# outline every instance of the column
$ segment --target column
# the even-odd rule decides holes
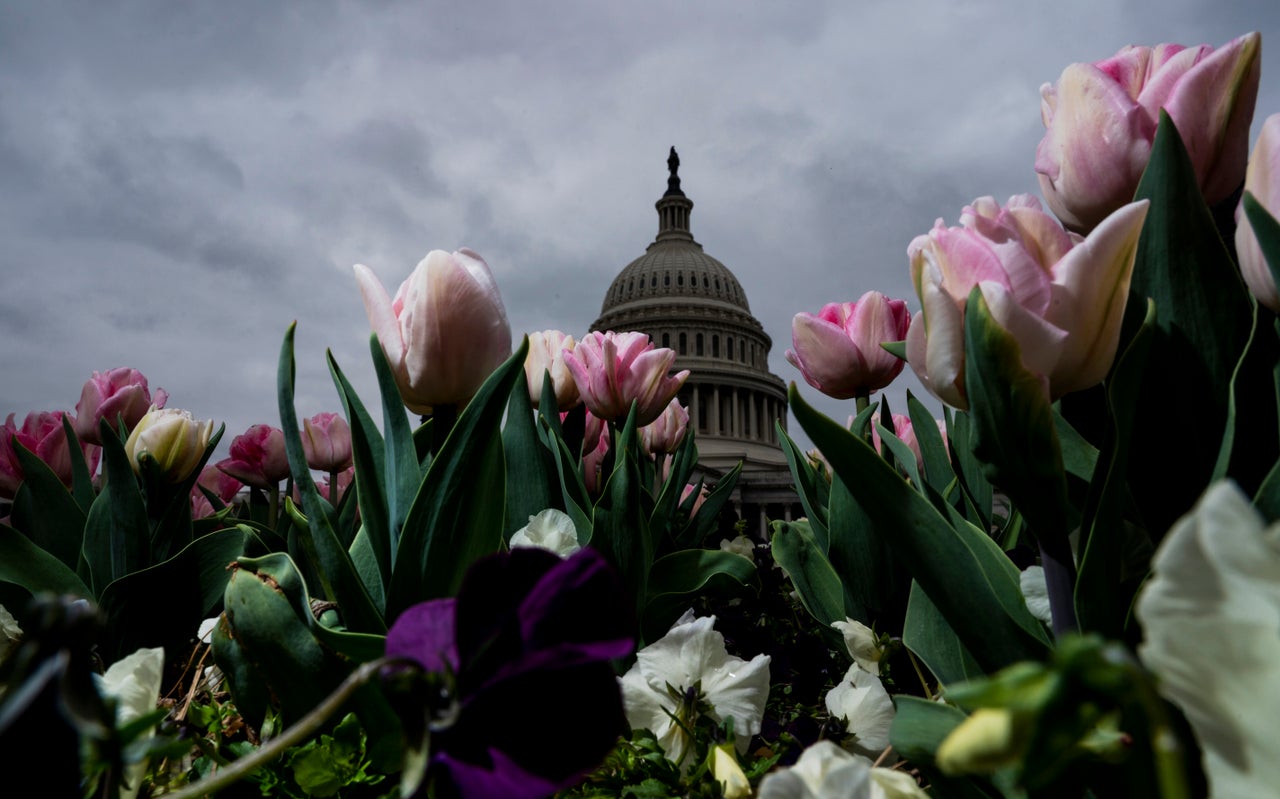
[[[720,395],[718,386],[714,386],[712,397],[712,412],[710,418],[710,432],[714,435],[719,435],[721,431],[720,426]]]
[[[748,433],[747,437],[751,439],[757,439],[758,423],[755,392],[749,392],[748,397]]]

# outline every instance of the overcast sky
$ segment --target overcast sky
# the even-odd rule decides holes
[[[366,341],[369,329],[351,267],[370,265],[392,292],[429,250],[471,247],[489,261],[504,295],[514,334],[555,327],[580,336],[594,319],[614,274],[644,251],[658,229],[653,204],[665,190],[667,149],[677,146],[696,239],[737,274],[772,341],[771,370],[788,382],[800,376],[784,359],[793,314],[877,289],[920,307],[910,288],[905,250],[911,239],[977,196],[1035,192],[1034,151],[1042,133],[1038,89],[1071,62],[1101,60],[1127,44],[1221,44],[1252,29],[1263,32],[1262,83],[1254,126],[1280,109],[1280,4],[1273,0],[820,2],[558,2],[41,3],[0,0],[0,414],[73,408],[91,371],[133,365],[172,395],[169,404],[227,425],[226,442],[255,422],[278,424],[274,380],[281,338],[290,320],[298,320],[298,414],[340,409],[323,356],[330,347],[369,405],[378,406]],[[802,383],[805,395],[842,421],[853,404],[826,401]],[[915,383],[904,378],[889,394],[901,410],[901,390]]]

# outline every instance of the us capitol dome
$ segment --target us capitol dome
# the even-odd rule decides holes
[[[676,350],[675,370],[688,369],[691,373],[678,398],[689,409],[690,427],[696,430],[700,471],[710,484],[741,462],[743,467],[731,507],[758,537],[764,534],[765,519],[790,519],[802,513],[775,425],[787,426],[787,396],[784,381],[767,370],[772,340],[751,312],[745,290],[729,268],[705,252],[690,231],[690,216],[694,204],[680,188],[679,159],[673,146],[668,157],[668,188],[656,204],[659,221],[657,236],[644,253],[620,271],[606,292],[599,317],[591,324],[591,331],[642,331],[657,345]]]

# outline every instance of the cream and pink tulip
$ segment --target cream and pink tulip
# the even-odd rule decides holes
[[[153,404],[158,408],[163,408],[168,398],[167,391],[157,388],[154,393],[150,391],[146,377],[135,368],[121,367],[102,372],[94,372],[82,389],[82,395],[76,407],[75,431],[81,440],[90,443],[100,445],[99,422],[104,419],[114,428],[122,418],[126,429],[131,431]]]
[[[264,424],[252,425],[245,433],[235,437],[230,446],[230,457],[220,461],[215,465],[224,472],[248,485],[265,490],[276,490],[280,482],[290,475],[290,471],[283,433],[280,429]]]
[[[505,308],[488,265],[478,254],[465,248],[451,254],[438,250],[429,253],[399,288],[393,300],[374,273],[363,264],[354,267],[368,317],[390,365],[405,405],[416,414],[429,414],[436,405],[460,406],[466,404],[486,379],[511,353],[511,333]]]
[[[995,321],[1017,340],[1023,366],[1039,377],[1051,399],[1101,382],[1114,359],[1138,242],[1148,207],[1147,200],[1126,205],[1101,222],[1085,239],[1064,230],[1031,195],[1017,195],[1002,207],[988,196],[963,209],[960,227],[946,227],[940,218],[931,232],[916,238],[908,248],[912,278],[922,306],[911,324],[906,347],[909,364],[926,388],[945,403],[962,410],[968,408],[965,380],[964,318],[968,296],[977,285]]]
[[[881,343],[901,341],[906,338],[911,318],[904,301],[890,298],[876,291],[869,291],[855,302],[833,303],[826,305],[816,315],[802,312],[795,315],[792,326],[793,349],[786,351],[786,359],[801,372],[806,382],[823,393],[837,399],[864,397],[890,384],[903,369],[905,362],[882,348]]]
[[[63,416],[71,417],[63,411],[49,412],[32,412],[26,416],[21,426],[16,425],[14,414],[10,414],[0,429],[0,498],[12,499],[25,478],[24,470],[18,460],[15,445],[19,444],[47,464],[63,483],[69,486],[73,480],[69,442],[62,424]],[[99,448],[81,441],[81,446],[91,474],[96,470],[100,455]]]
[[[675,397],[656,420],[640,429],[642,447],[648,454],[674,454],[685,439],[689,423],[689,412]]]
[[[213,420],[197,421],[188,411],[168,408],[161,409],[153,406],[138,422],[125,443],[126,456],[136,472],[141,472],[144,456],[150,459],[159,473],[170,483],[178,483],[187,478],[200,462],[209,443],[213,429]]]
[[[1150,155],[1162,108],[1169,114],[1188,152],[1204,198],[1211,206],[1229,198],[1244,180],[1249,134],[1259,84],[1261,36],[1255,31],[1215,49],[1207,45],[1187,48],[1173,43],[1149,47],[1128,46],[1104,61],[1072,64],[1065,69],[1056,83],[1042,86],[1042,118],[1047,130],[1037,150],[1035,166],[1046,202],[1067,227],[1082,233],[1092,229],[1111,213],[1131,201]]]
[[[668,373],[677,355],[670,348],[655,348],[644,332],[589,332],[573,350],[564,350],[565,362],[572,374],[584,404],[593,415],[609,421],[625,419],[634,401],[637,406],[637,425],[642,427],[654,421],[678,393],[690,373],[686,369],[671,377]]]
[[[347,421],[337,413],[323,412],[304,420],[301,436],[305,458],[309,467],[327,473],[340,472],[352,464],[352,445],[351,432]]]
[[[1280,113],[1267,117],[1248,164],[1244,189],[1273,217],[1280,219]],[[1275,312],[1280,313],[1280,296],[1270,267],[1260,247],[1251,223],[1244,211],[1243,204],[1237,209],[1235,240],[1238,261],[1246,284],[1260,303]]]
[[[549,373],[556,399],[558,411],[565,412],[580,403],[579,392],[575,381],[565,362],[564,353],[572,351],[576,345],[575,338],[558,330],[545,330],[528,334],[529,347],[524,366],[530,397],[535,408],[539,407],[544,381]]]

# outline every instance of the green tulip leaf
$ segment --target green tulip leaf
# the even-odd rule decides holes
[[[81,560],[87,570],[80,575],[98,596],[113,581],[151,565],[149,549],[150,528],[145,501],[122,441],[104,420],[101,424],[103,489],[91,507],[85,524]]]
[[[924,496],[906,483],[867,443],[808,406],[792,383],[790,394],[792,411],[804,429],[827,456],[836,475],[844,481],[883,538],[925,592],[985,670],[990,671],[1019,660],[1040,660],[1048,650],[1038,621],[1031,617],[1022,599],[1015,567],[984,532],[970,526],[953,527]]]
[[[948,446],[938,426],[937,421],[924,405],[908,390],[906,394],[908,414],[920,449],[924,468],[923,480],[931,486],[941,495],[945,496],[948,488],[957,477],[948,456]]]
[[[1038,537],[1064,541],[1069,529],[1066,519],[1069,507],[1062,454],[1045,382],[1023,366],[1017,340],[993,319],[979,288],[975,287],[968,298],[965,314],[965,381],[973,429],[973,452],[983,463],[989,480],[1008,494]]]
[[[390,585],[387,619],[392,621],[409,606],[430,599],[455,595],[471,562],[498,549],[502,544],[505,508],[505,471],[500,424],[517,377],[521,373],[529,345],[526,337],[519,348],[487,378],[463,411],[437,451],[406,520]]]
[[[681,542],[685,540],[669,527],[682,506],[681,497],[685,487],[690,483],[697,460],[697,450],[695,440],[695,433],[691,425],[676,452],[670,458],[670,473],[662,485],[654,505],[654,510],[649,520],[649,529],[657,547],[665,543],[667,538],[674,538]],[[685,530],[691,537],[696,534],[696,525],[689,524]]]
[[[886,448],[891,454],[896,464],[904,471],[914,486],[918,487],[922,485],[919,469],[914,452],[897,436],[896,431],[887,428],[878,421],[873,424],[875,430],[880,439],[882,448]],[[883,415],[882,418],[892,418]]]
[[[960,490],[964,496],[966,517],[974,524],[984,529],[989,529],[992,519],[993,489],[983,472],[983,464],[975,457],[973,442],[973,424],[969,415],[959,411],[952,413],[951,409],[944,407],[944,418],[946,423],[950,454]]]
[[[868,625],[875,622],[883,627],[898,628],[905,606],[905,587],[909,585],[909,579],[883,539],[877,535],[871,520],[844,482],[833,474],[829,497],[829,540],[826,556],[842,583],[844,596],[844,614]]]
[[[1224,434],[1232,376],[1249,336],[1250,307],[1248,295],[1200,192],[1194,168],[1172,119],[1162,111],[1150,158],[1134,198],[1151,200],[1138,248],[1130,292],[1154,300],[1157,311],[1156,324],[1139,402],[1143,410],[1135,417],[1131,447],[1142,456],[1131,459],[1128,478],[1134,498],[1153,535],[1158,537],[1193,505],[1210,480]],[[1240,463],[1235,474],[1248,477],[1242,484],[1255,487],[1277,456],[1274,409],[1268,419],[1252,419],[1250,456],[1262,466]],[[1186,408],[1196,408],[1196,424],[1186,425]]]
[[[591,545],[603,554],[616,570],[629,596],[633,598],[637,609],[643,608],[648,591],[649,573],[654,559],[654,548],[647,525],[648,514],[643,511],[637,456],[637,406],[634,401],[625,423],[619,430],[615,426],[611,451],[614,456],[614,467],[603,487],[593,512]]]
[[[1127,478],[1131,450],[1130,435],[1139,407],[1138,398],[1156,323],[1156,308],[1149,300],[1143,325],[1119,357],[1107,381],[1108,425],[1095,480],[1091,486],[1082,521],[1077,550],[1079,554],[1079,570],[1075,592],[1075,605],[1082,630],[1114,638],[1121,637],[1136,586],[1123,587],[1124,512],[1129,496]]]
[[[790,521],[776,521],[772,522],[771,549],[774,559],[790,578],[802,604],[812,617],[828,629],[833,622],[846,620],[845,586],[814,536],[808,520]]]
[[[338,603],[347,628],[363,632],[385,633],[386,624],[354,566],[336,531],[337,517],[333,507],[320,496],[307,464],[294,402],[294,381],[295,377],[294,340],[296,323],[292,323],[286,332],[280,353],[277,383],[279,410],[288,458],[295,486],[301,496],[306,517],[297,537],[325,588],[325,598]]]
[[[880,345],[884,350],[894,355],[903,361],[907,361],[906,348],[906,340],[901,341],[887,342],[882,342]]]
[[[14,438],[13,451],[25,477],[15,496],[9,520],[38,547],[51,554],[73,571],[78,568],[86,521],[86,513],[48,465]],[[146,542],[146,529],[144,525],[141,541]]]
[[[386,454],[384,440],[375,423],[331,353],[327,351],[326,356],[331,374],[342,402],[351,432],[355,487],[363,533],[371,557],[379,575],[379,585],[385,587],[391,580],[394,546],[386,490]],[[375,603],[385,609],[385,591],[374,589],[366,577],[364,582],[372,595],[383,594],[383,599]]]
[[[728,594],[749,584],[757,574],[755,564],[748,558],[732,552],[703,549],[688,549],[666,555],[653,562],[648,584],[648,590],[642,620],[645,640],[652,641],[664,635],[683,611],[692,605],[694,598]]]
[[[1093,479],[1099,455],[1098,449],[1088,442],[1063,415],[1057,407],[1052,408],[1053,420],[1061,452],[1065,472],[1087,483]]]
[[[42,592],[69,594],[88,599],[95,598],[88,586],[79,578],[75,572],[51,553],[35,544],[26,536],[8,525],[0,524],[0,581],[18,585],[33,595]]]
[[[829,541],[827,522],[827,515],[830,489],[827,479],[810,464],[808,457],[789,436],[779,420],[775,424],[776,434],[781,445],[792,475],[793,483],[798,493],[815,538],[823,552],[827,552]]]
[[[400,392],[389,363],[375,334],[371,334],[369,341],[371,355],[377,375],[383,410],[384,436],[384,492],[388,505],[389,543],[390,565],[394,574],[399,548],[399,541],[411,508],[421,487],[424,473],[420,469],[419,457]]]
[[[903,644],[923,661],[939,682],[945,686],[984,676],[984,672],[937,608],[918,584],[913,581],[911,588],[902,634]]]
[[[1256,198],[1251,192],[1245,190],[1242,201],[1242,206],[1268,266],[1274,284],[1280,287],[1280,223]]]
[[[550,477],[554,470],[551,453],[542,443],[537,433],[535,413],[529,396],[527,380],[522,370],[517,379],[508,402],[507,421],[502,433],[502,438],[506,464],[506,520],[503,539],[508,541],[512,534],[524,526],[529,518],[548,508],[562,509],[562,501],[558,491],[554,491]]]
[[[72,481],[71,492],[77,503],[82,513],[86,515],[96,497],[96,492],[92,483],[92,477],[79,438],[75,432],[68,415],[64,414],[61,419],[63,429],[68,441],[68,452],[72,469]]]
[[[718,532],[722,509],[731,499],[742,470],[742,463],[738,462],[729,472],[718,479],[715,487],[706,498],[696,513],[691,516],[684,532],[680,534],[679,541],[689,546],[702,546],[714,543],[709,540]]]
[[[228,567],[248,550],[261,549],[263,545],[247,527],[232,527],[198,538],[172,558],[148,568],[125,575],[108,585],[101,593],[99,604],[107,623],[108,634],[103,637],[104,660],[112,662],[142,647],[163,646],[169,651],[180,651],[195,635],[202,620],[213,615],[220,605],[231,572]]]

